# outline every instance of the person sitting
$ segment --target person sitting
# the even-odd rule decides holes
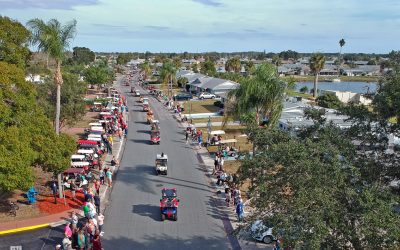
[[[220,135],[218,135],[217,140],[219,143],[222,139],[222,136]]]

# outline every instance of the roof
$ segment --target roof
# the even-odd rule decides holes
[[[164,159],[168,160],[168,158],[167,154],[164,154],[163,158],[162,156],[161,158],[161,154],[157,154],[156,157],[156,159]]]

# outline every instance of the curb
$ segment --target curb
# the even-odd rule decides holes
[[[0,231],[0,235],[2,235],[14,233],[26,231],[42,228],[47,227],[51,224],[47,223],[44,223],[46,224],[41,224],[32,226],[24,227],[13,229],[8,230]]]

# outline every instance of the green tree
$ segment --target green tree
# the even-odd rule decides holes
[[[87,68],[84,73],[85,81],[90,84],[100,86],[107,83],[111,80],[111,75],[108,69],[109,68],[103,67],[94,66]]]
[[[177,82],[178,83],[178,87],[184,87],[188,82],[188,78],[184,77],[180,77]]]
[[[169,96],[172,96],[172,86],[175,81],[176,83],[176,72],[177,70],[174,63],[170,60],[166,60],[163,64],[163,65],[161,69],[160,78],[162,79],[162,83],[166,85],[167,85],[169,91]]]
[[[314,86],[313,97],[316,98],[318,93],[318,79],[320,71],[324,68],[325,62],[325,57],[323,54],[319,53],[314,53],[316,54],[313,54],[310,60],[310,68],[312,72],[313,72],[315,76],[314,81]]]
[[[248,61],[247,63],[246,61],[245,68],[247,75],[251,75],[253,74],[255,70],[255,66],[253,61]]]
[[[144,75],[144,80],[148,79],[152,72],[152,69],[148,61],[145,62],[139,65],[139,67]]]
[[[307,93],[308,91],[308,87],[307,86],[303,86],[302,89],[301,87],[299,91],[302,93]]]
[[[48,171],[55,173],[59,173],[69,166],[70,156],[74,151],[75,147],[75,143],[70,137],[65,135],[57,136],[52,128],[48,118],[45,116],[43,111],[36,101],[36,93],[35,86],[25,81],[24,71],[15,66],[4,62],[0,62],[0,168],[0,190],[4,190],[9,191],[17,189],[26,190],[33,185],[35,178],[33,171],[33,166],[39,166]]]
[[[392,117],[396,117],[397,124],[400,124],[400,68],[395,67],[392,71],[379,80],[377,92],[373,101],[374,110],[377,112],[380,117],[386,120]]]
[[[317,97],[316,101],[318,105],[318,106],[326,108],[335,109],[339,109],[343,105],[342,103],[337,96],[333,93],[325,93],[324,95],[320,96]]]
[[[241,83],[237,89],[233,90],[228,93],[228,99],[233,99],[233,104],[230,109],[226,110],[225,121],[230,117],[240,118],[243,115],[250,112],[255,112],[255,119],[254,123],[258,125],[260,122],[260,118],[266,117],[268,121],[268,126],[273,127],[276,125],[282,111],[283,105],[282,103],[287,84],[277,76],[274,66],[270,64],[263,64],[258,67],[255,72],[253,77],[245,80]]]
[[[30,35],[29,31],[20,23],[9,18],[0,16],[0,61],[4,61],[9,63],[14,64],[21,68],[25,67],[28,61],[30,56],[30,52],[28,48],[28,43]]]
[[[84,47],[74,47],[73,50],[73,58],[72,56],[73,61],[79,64],[84,64],[86,65],[94,61],[96,57],[95,53],[88,48]]]
[[[250,178],[254,184],[250,190],[252,207],[256,209],[248,221],[262,218],[266,224],[273,225],[273,231],[275,235],[283,237],[283,246],[298,249],[390,249],[395,247],[400,234],[398,226],[400,217],[394,213],[392,204],[397,197],[378,185],[366,185],[357,168],[353,163],[357,160],[353,146],[350,141],[342,136],[339,128],[328,125],[320,128],[318,137],[298,138],[291,137],[286,133],[274,130],[256,129],[249,134],[254,135],[251,139],[260,149],[259,153],[253,157],[244,159],[238,173],[240,183]]]
[[[344,39],[343,38],[339,40],[339,44],[340,48],[338,59],[339,63],[338,61],[338,75],[340,74],[339,71],[340,73],[340,68],[342,64],[341,56],[342,52],[342,49],[345,44],[346,43]]]
[[[241,63],[239,58],[237,57],[235,57],[228,60],[225,65],[225,70],[228,72],[233,72],[240,73],[241,69]]]
[[[55,123],[54,123],[57,136],[60,132],[60,117],[61,105],[60,107],[61,99],[61,87],[63,83],[61,68],[61,64],[67,50],[71,41],[75,35],[76,31],[76,26],[77,22],[74,20],[64,25],[62,25],[57,19],[52,19],[46,23],[42,20],[38,19],[31,19],[27,24],[30,29],[32,33],[32,44],[37,45],[39,50],[46,53],[56,61],[56,66],[54,74],[54,81],[57,87],[56,110]]]
[[[279,57],[284,59],[285,60],[292,59],[297,60],[299,57],[299,53],[295,51],[289,50],[285,51],[283,51],[279,53]]]
[[[73,125],[82,118],[85,113],[85,105],[84,96],[86,92],[86,83],[79,81],[79,76],[74,74],[68,73],[64,73],[63,78],[64,82],[61,88],[61,103],[60,126],[61,128],[67,125]],[[38,102],[44,109],[49,119],[54,119],[55,112],[54,111],[54,103],[56,99],[56,93],[57,91],[56,86],[52,80],[48,78],[44,84],[38,85]]]
[[[201,62],[200,69],[200,73],[210,76],[212,76],[216,75],[217,72],[216,71],[215,64],[211,61],[206,61],[202,63]]]

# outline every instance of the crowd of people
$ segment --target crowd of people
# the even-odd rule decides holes
[[[101,206],[100,189],[102,185],[106,185],[112,188],[112,181],[114,173],[120,162],[113,155],[109,164],[105,164],[100,160],[96,172],[89,168],[82,174],[78,175],[79,185],[75,183],[76,179],[69,179],[67,175],[64,178],[64,185],[70,189],[73,199],[75,199],[75,194],[78,190],[84,193],[84,201],[82,207],[83,218],[79,220],[77,214],[73,211],[67,223],[64,228],[64,237],[61,244],[57,245],[55,249],[71,250],[69,249],[96,250],[102,250],[101,239],[104,233],[103,230],[104,216],[101,212]],[[112,111],[112,115],[103,120],[108,121],[102,123],[104,131],[101,135],[101,144],[104,145],[104,150],[111,156],[114,138],[118,138],[121,142],[128,132],[127,122],[124,118],[124,114],[127,110],[125,99],[121,98]],[[54,194],[57,194],[57,185],[50,184]]]

